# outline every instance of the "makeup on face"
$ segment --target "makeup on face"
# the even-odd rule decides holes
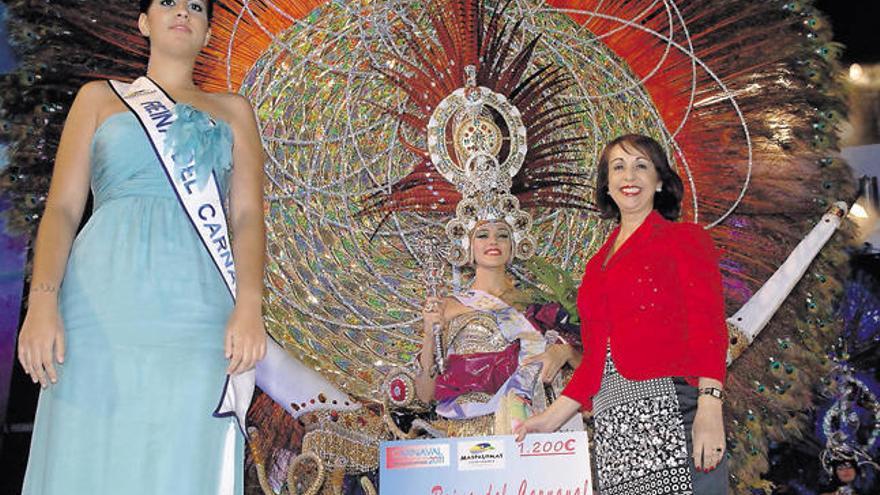
[[[661,184],[661,180],[654,164],[645,156],[636,149],[628,150],[622,146],[617,146],[609,152],[608,172],[608,182],[609,194],[623,214],[652,209],[654,195]]]
[[[205,2],[201,0],[190,0],[186,1],[170,0],[161,0],[153,6],[153,15],[159,15],[161,25],[165,25],[169,30],[191,35],[195,29],[199,31],[208,29],[207,7]]]
[[[146,14],[141,14],[141,31],[144,35],[149,37],[151,46],[157,43],[165,50],[177,51],[182,47],[181,42],[185,43],[188,52],[190,48],[199,52],[206,44],[209,38],[208,4],[203,0],[156,0],[148,9]]]
[[[156,4],[161,7],[171,9],[175,9],[185,7],[184,11],[188,14],[204,16],[206,19],[208,8],[206,2],[201,0],[186,0],[182,1],[176,0],[161,0]]]
[[[854,466],[851,464],[845,463],[837,466],[835,470],[838,478],[842,482],[849,483],[855,480],[856,476],[856,472]]]
[[[497,260],[502,260],[506,261],[511,255],[512,246],[511,237],[511,230],[506,224],[500,223],[482,225],[475,229],[471,248],[478,259],[486,261]]]

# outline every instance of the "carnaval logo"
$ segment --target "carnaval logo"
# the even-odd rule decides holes
[[[450,446],[447,444],[437,444],[433,445],[400,445],[387,447],[386,452],[386,465],[387,469],[398,469],[428,467],[442,467],[450,465]]]
[[[458,467],[459,470],[474,470],[501,469],[505,466],[504,443],[499,441],[463,441],[458,443],[457,449]]]

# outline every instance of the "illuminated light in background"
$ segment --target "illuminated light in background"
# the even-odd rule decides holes
[[[861,65],[857,63],[852,63],[849,68],[849,77],[851,81],[855,82],[859,82],[864,78],[865,74],[864,70]]]
[[[867,219],[869,215],[865,208],[861,204],[855,203],[852,207],[850,211],[850,215],[856,218]]]

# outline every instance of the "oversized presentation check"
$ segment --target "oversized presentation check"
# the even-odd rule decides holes
[[[592,495],[587,433],[581,431],[528,435],[523,443],[518,443],[510,436],[473,437],[383,442],[380,447],[379,495]]]

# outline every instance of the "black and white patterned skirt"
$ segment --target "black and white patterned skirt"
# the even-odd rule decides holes
[[[639,381],[630,381],[620,375],[615,368],[609,352],[606,362],[600,390],[593,400],[595,431],[595,455],[599,493],[603,495],[702,495],[727,493],[727,459],[710,473],[696,473],[690,454],[691,446],[691,429],[696,409],[697,390],[681,379],[662,378]]]

